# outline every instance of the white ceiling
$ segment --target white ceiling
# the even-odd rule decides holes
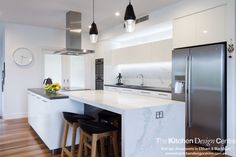
[[[75,11],[81,12],[82,16],[83,30],[88,31],[88,25],[90,25],[92,21],[92,0],[0,0],[0,21],[5,22],[9,22],[21,24],[26,24],[30,25],[43,26],[57,28],[65,28],[65,16],[66,12],[70,10]],[[123,22],[123,18],[126,6],[127,6],[129,0],[95,0],[95,21],[97,24],[100,31],[114,26]],[[131,0],[137,17],[145,15],[153,11],[161,8],[181,0]],[[113,14],[117,11],[121,12],[121,16],[117,17]]]

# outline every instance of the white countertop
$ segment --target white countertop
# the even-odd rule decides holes
[[[180,105],[184,105],[184,103],[182,102],[170,100],[151,97],[124,93],[100,90],[88,90],[84,91],[75,91],[63,92],[64,95],[68,95],[71,99],[77,101],[97,107],[121,114],[128,110],[144,108],[150,107],[154,107],[162,105],[168,105],[173,104]]]

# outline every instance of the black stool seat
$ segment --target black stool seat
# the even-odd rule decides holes
[[[64,119],[71,123],[75,123],[76,122],[77,124],[78,120],[94,120],[94,118],[90,116],[82,114],[73,113],[69,112],[63,112]]]
[[[95,134],[107,132],[111,131],[115,131],[118,129],[112,125],[105,123],[98,122],[85,120],[82,120],[78,123],[80,123],[80,128],[85,132],[89,134]]]
[[[119,114],[104,110],[102,112],[101,110],[98,114],[99,120],[110,120],[114,119],[121,118],[121,116]]]

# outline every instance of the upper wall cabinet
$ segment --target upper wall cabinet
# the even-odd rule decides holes
[[[162,62],[171,61],[172,41],[172,39],[167,39],[169,40],[164,40],[156,42],[129,47],[118,49],[113,50],[112,53],[112,63],[113,65],[126,64],[145,63],[152,62]]]
[[[226,41],[226,35],[225,31],[226,27],[225,24],[226,6],[224,5],[194,14],[189,15],[184,17],[178,18],[174,20],[173,29],[173,47],[175,48],[186,47],[190,46],[207,44],[219,42]]]

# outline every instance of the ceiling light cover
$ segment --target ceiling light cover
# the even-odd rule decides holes
[[[124,18],[125,22],[125,27],[127,32],[133,32],[135,29],[135,22],[136,18],[133,7],[131,4],[131,2],[129,2],[128,6],[127,6]]]
[[[126,32],[133,32],[135,29],[135,20],[126,20],[125,22],[125,26]]]

